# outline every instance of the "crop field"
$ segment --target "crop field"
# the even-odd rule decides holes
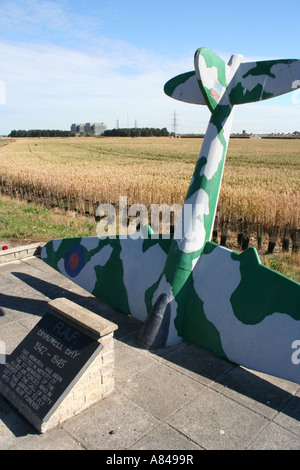
[[[35,197],[45,205],[59,206],[65,204],[68,209],[74,209],[84,214],[86,200],[91,208],[100,203],[112,203],[118,206],[119,196],[127,196],[128,206],[136,203],[145,204],[149,209],[151,204],[183,204],[202,142],[202,138],[190,138],[172,139],[167,137],[135,138],[75,138],[36,138],[0,139],[0,191],[4,194],[30,200]],[[254,228],[259,221],[262,233],[270,233],[275,225],[283,232],[288,223],[290,233],[299,229],[300,205],[300,140],[231,139],[229,144],[218,208],[218,220],[227,220],[234,231],[241,219]]]

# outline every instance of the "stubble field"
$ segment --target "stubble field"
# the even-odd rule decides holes
[[[183,204],[202,142],[201,138],[150,138],[36,138],[0,139],[0,241],[7,239],[11,242],[47,241],[53,238],[96,235],[96,224],[93,215],[97,205],[103,203],[114,203],[117,209],[120,196],[126,196],[129,206],[137,203],[144,204],[151,214],[151,204]],[[259,251],[262,263],[300,282],[300,251],[292,249],[292,237],[298,234],[299,244],[300,170],[300,140],[230,139],[218,206],[218,244],[222,233],[222,220],[228,228],[226,246],[237,251],[243,249],[238,242],[241,221],[249,230],[249,245],[257,247],[257,228],[259,223],[263,245]],[[275,227],[279,229],[279,235],[274,254],[266,256],[268,244]],[[282,240],[287,227],[290,244],[289,252],[282,253]],[[87,202],[91,217],[86,218]]]
[[[84,207],[84,201],[118,204],[119,196],[126,196],[129,204],[140,203],[148,207],[152,204],[183,204],[184,200],[202,142],[201,138],[177,139],[153,138],[58,138],[38,139],[30,138],[18,139],[0,148],[1,177],[0,184],[4,187],[17,190],[21,188],[39,192],[45,196],[55,196],[59,199],[76,199],[77,210]],[[230,217],[231,226],[242,218],[252,223],[260,221],[264,232],[270,231],[275,225],[283,227],[288,223],[291,231],[299,227],[300,140],[230,139],[219,201],[219,217]]]

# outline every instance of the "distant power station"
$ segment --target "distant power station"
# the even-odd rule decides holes
[[[107,128],[107,127],[103,122],[101,123],[94,123],[76,124],[72,124],[71,127],[71,132],[73,132],[77,134],[88,134],[99,135],[103,133]]]

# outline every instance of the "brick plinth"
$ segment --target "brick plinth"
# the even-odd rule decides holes
[[[0,383],[0,391],[24,416],[39,432],[43,433],[57,426],[63,422],[77,415],[111,393],[114,389],[114,331],[118,328],[115,324],[64,298],[59,298],[49,302],[50,311],[48,315],[47,322],[55,325],[56,332],[64,325],[65,336],[68,331],[72,331],[72,338],[81,335],[93,349],[87,356],[81,354],[81,349],[72,351],[69,347],[64,354],[62,345],[57,338],[53,337],[42,329],[41,320],[35,329],[35,333],[30,333],[17,348],[11,364],[7,364]],[[51,376],[52,370],[41,362],[47,356],[48,346],[51,342],[56,345],[58,351],[62,350],[61,364],[66,364],[56,373]],[[56,400],[52,405],[50,400],[56,379],[64,385],[64,373],[71,379],[66,379],[66,386],[57,389]],[[80,366],[76,370],[72,359],[68,361],[64,359],[71,354],[80,355]],[[50,406],[48,413],[40,413],[38,406],[43,400],[47,402],[49,396]],[[45,338],[45,346],[35,339]],[[54,360],[59,356],[55,354]],[[36,352],[36,356],[31,351]]]

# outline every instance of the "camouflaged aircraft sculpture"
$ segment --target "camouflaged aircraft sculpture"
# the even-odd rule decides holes
[[[54,240],[46,244],[41,254],[45,262],[101,300],[121,311],[143,321],[137,341],[138,346],[147,349],[161,348],[186,340],[242,366],[300,383],[300,285],[260,264],[256,250],[252,247],[239,254],[210,242],[229,138],[234,105],[267,99],[293,90],[295,81],[300,79],[300,60],[278,60],[244,63],[241,55],[233,55],[227,64],[209,49],[201,48],[195,52],[195,70],[178,76],[166,83],[164,92],[173,98],[190,103],[207,105],[211,113],[211,118],[176,229],[171,239],[151,235],[151,227],[146,233],[142,230],[135,239],[128,237],[103,238],[95,237]]]

